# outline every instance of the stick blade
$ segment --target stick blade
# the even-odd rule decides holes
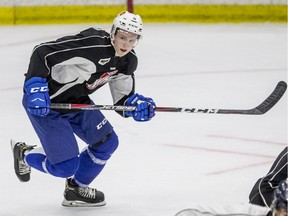
[[[277,85],[274,90],[269,96],[267,99],[263,101],[260,105],[255,108],[249,111],[253,112],[253,114],[263,114],[267,112],[281,99],[285,92],[287,88],[287,83],[283,81],[280,81]]]

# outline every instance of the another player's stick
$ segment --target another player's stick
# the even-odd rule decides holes
[[[265,113],[271,109],[281,98],[287,89],[287,85],[285,81],[280,81],[277,85],[274,90],[261,104],[256,107],[252,109],[215,109],[207,108],[203,109],[197,108],[170,107],[156,107],[154,111],[161,112],[179,112],[192,113],[215,114],[233,114],[256,115],[261,115]],[[135,110],[135,106],[100,105],[78,104],[56,103],[52,103],[50,108],[54,109],[83,110],[103,110],[126,111],[131,111]]]

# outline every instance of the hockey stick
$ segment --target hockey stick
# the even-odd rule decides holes
[[[156,107],[154,111],[161,112],[178,112],[193,113],[216,114],[233,114],[256,115],[260,115],[265,113],[271,109],[281,98],[287,89],[287,85],[285,81],[280,81],[277,85],[274,90],[261,104],[256,107],[252,109],[206,109],[194,108],[172,107]],[[50,107],[52,109],[80,110],[103,110],[126,111],[131,111],[135,110],[135,106],[107,105],[100,105],[78,104],[56,103],[52,103]]]

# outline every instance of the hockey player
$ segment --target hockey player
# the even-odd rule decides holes
[[[277,188],[274,192],[274,194],[271,206],[269,207],[271,208],[270,215],[272,214],[272,216],[287,216],[288,214],[288,192],[288,179],[285,180],[280,182]]]
[[[263,206],[269,207],[271,205],[273,198],[273,194],[275,189],[279,183],[287,178],[288,163],[287,158],[288,160],[288,147],[285,147],[278,156],[274,162],[266,176],[263,177],[259,179],[258,180],[253,187],[250,193],[249,197],[250,203],[258,205]]]
[[[192,208],[183,210],[177,213],[175,216],[233,216],[287,216],[288,189],[288,179],[280,182],[278,186],[274,189],[272,199],[272,203],[270,207],[265,207],[257,205],[251,204],[252,203],[239,206],[227,206],[214,208],[210,207],[197,206]]]
[[[104,30],[93,28],[85,30],[74,36],[68,36],[49,42],[43,43],[35,47],[32,53],[29,66],[24,85],[24,93],[22,102],[33,127],[40,140],[42,147],[38,148],[24,143],[11,141],[14,158],[15,172],[20,181],[27,182],[30,178],[31,167],[42,172],[58,177],[67,178],[62,206],[100,206],[105,205],[105,198],[102,192],[88,186],[99,174],[118,145],[118,138],[110,123],[100,111],[68,111],[49,109],[50,103],[76,103],[95,104],[88,96],[108,82],[114,105],[136,106],[136,111],[117,112],[124,117],[131,117],[136,121],[143,122],[151,120],[154,116],[155,103],[151,98],[135,93],[134,73],[137,67],[137,57],[133,49],[142,37],[143,33],[143,24],[140,16],[127,12],[121,12],[114,20],[110,34]],[[80,154],[75,136],[76,134],[87,146]]]

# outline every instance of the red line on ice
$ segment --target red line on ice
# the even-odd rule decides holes
[[[263,164],[271,164],[275,161],[273,160],[268,160],[270,161],[260,162],[262,163],[251,164],[239,167],[232,168],[224,170],[218,171],[207,173],[205,174],[208,175],[216,175],[225,173],[234,171],[239,170],[240,170],[253,167],[265,165]]]
[[[179,148],[186,148],[190,149],[203,151],[216,152],[220,153],[231,154],[242,155],[255,157],[268,158],[275,158],[275,156],[266,155],[258,154],[243,152],[231,151],[227,150],[215,149],[199,147],[189,146],[181,145],[165,144],[165,146]]]
[[[231,139],[244,141],[249,142],[256,142],[260,143],[271,144],[285,146],[287,145],[287,143],[281,142],[270,141],[264,140],[252,139],[248,138],[234,137],[230,136],[214,135],[208,135],[208,137],[211,137],[225,139]]]

